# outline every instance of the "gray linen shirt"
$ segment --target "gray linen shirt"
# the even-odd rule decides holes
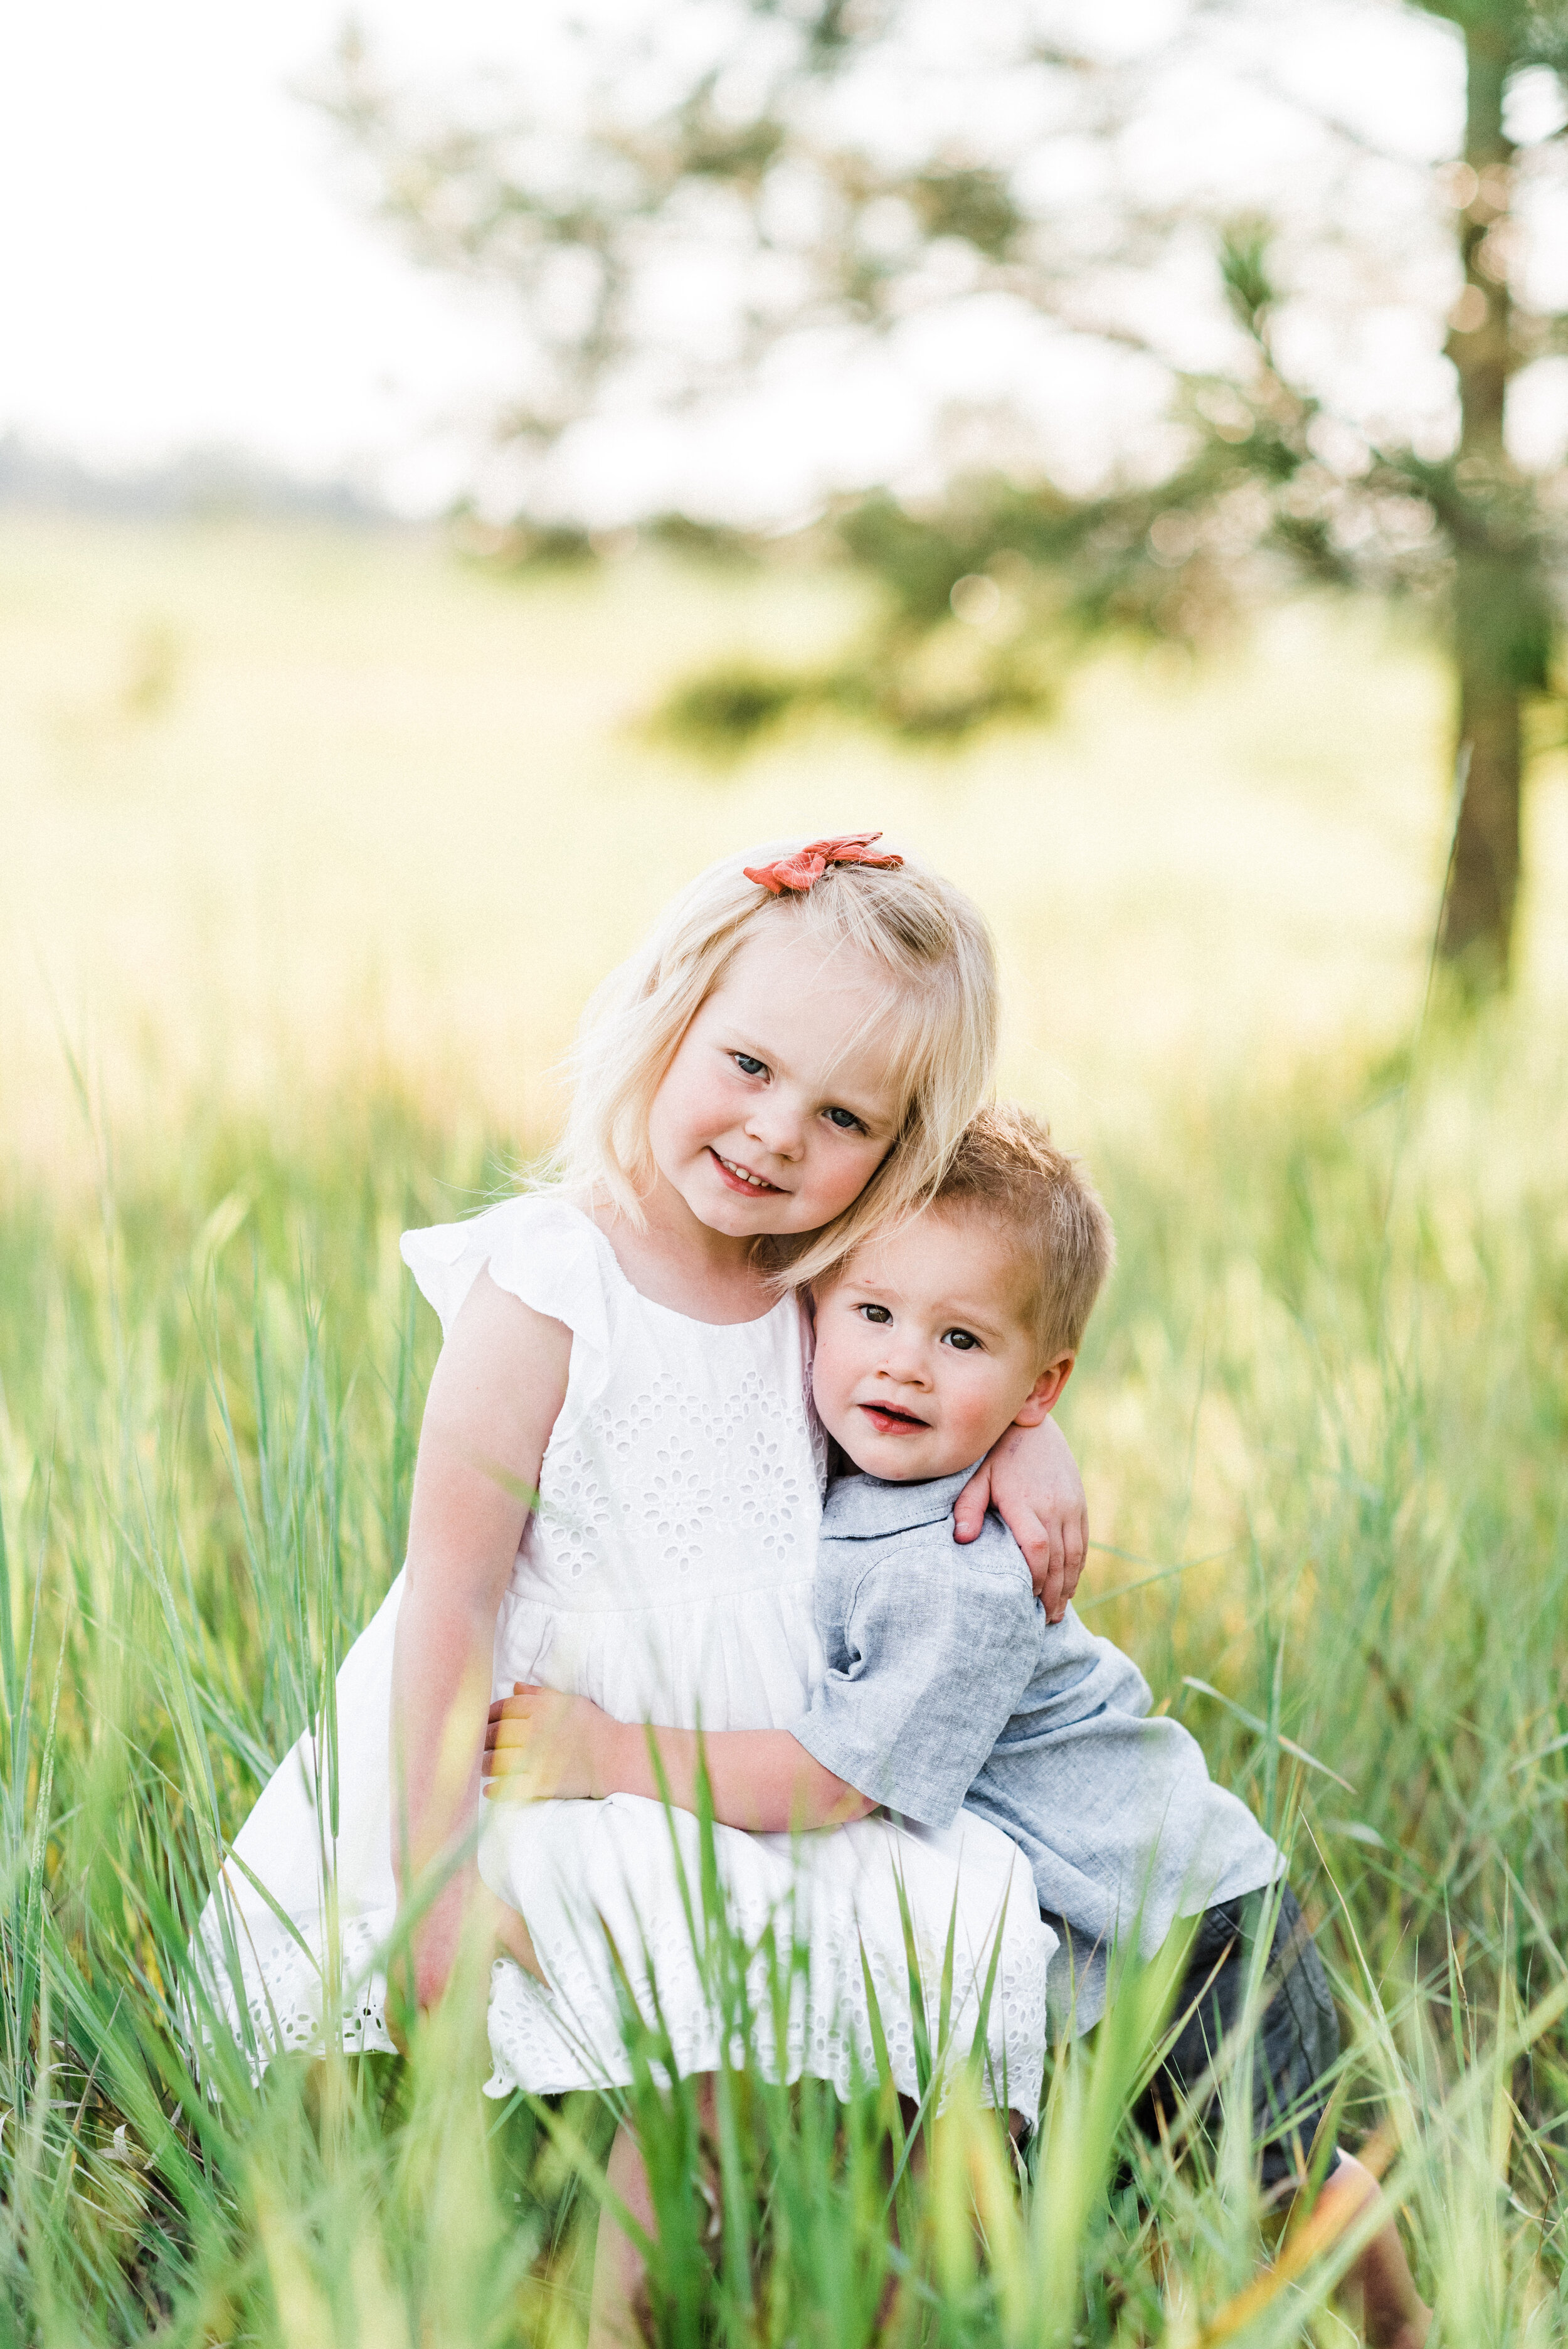
[[[865,1795],[917,1822],[942,1827],[965,1805],[1009,1835],[1031,1863],[1042,1910],[1062,1935],[1049,1980],[1054,2012],[1086,2030],[1104,2009],[1109,1945],[1136,1930],[1141,1954],[1152,1955],[1176,1919],[1268,1885],[1283,1866],[1276,1847],[1239,1799],[1211,1782],[1201,1748],[1176,1721],[1149,1717],[1150,1690],[1136,1665],[1108,1640],[1088,1631],[1070,1606],[1061,1624],[1048,1622],[1016,1541],[994,1515],[973,1545],[954,1543],[951,1511],[970,1471],[927,1482],[897,1485],[858,1474],[833,1482],[823,1507],[814,1604],[827,1669],[793,1734],[820,1764]]]

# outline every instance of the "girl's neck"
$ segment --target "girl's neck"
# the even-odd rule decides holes
[[[776,1300],[777,1294],[755,1262],[753,1242],[715,1232],[694,1216],[680,1195],[661,1181],[642,1202],[645,1222],[641,1230],[605,1203],[595,1203],[589,1211],[607,1239],[625,1277],[642,1296],[690,1318],[720,1326],[759,1319]]]

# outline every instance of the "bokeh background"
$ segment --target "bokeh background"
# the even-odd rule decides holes
[[[1460,445],[1451,312],[1467,297],[1452,197],[1464,140],[1465,47],[1450,25],[1410,8],[1130,14],[1112,37],[1067,11],[1000,15],[938,105],[954,22],[935,6],[849,17],[830,163],[882,171],[835,226],[762,225],[778,285],[751,356],[735,322],[738,202],[705,218],[669,124],[703,90],[729,124],[794,114],[798,180],[824,147],[803,36],[769,51],[770,11],[608,9],[586,21],[468,1],[441,16],[384,4],[346,47],[328,12],[297,4],[242,29],[172,5],[136,26],[108,7],[16,28],[6,87],[0,489],[5,833],[0,1039],[8,1151],[60,1181],[84,1163],[67,1046],[124,1136],[191,1103],[331,1092],[346,1068],[394,1067],[441,1118],[479,1117],[537,1140],[559,1109],[552,1074],[586,988],[693,865],[762,835],[869,822],[907,833],[983,898],[1010,960],[1007,1076],[1080,1139],[1166,1086],[1278,1074],[1303,1053],[1391,1051],[1416,1022],[1449,851],[1456,688],[1439,578],[1348,565],[1367,516],[1336,510],[1395,434],[1436,466]],[[1122,579],[1070,635],[1036,611],[1026,707],[936,737],[812,706],[733,759],[649,724],[685,680],[864,655],[865,668],[907,661],[875,620],[908,580],[846,553],[842,517],[879,488],[935,528],[966,480],[1058,482],[1092,500],[1181,473],[1171,388],[1254,384],[1213,258],[1239,215],[1271,226],[1291,385],[1315,401],[1293,490],[1346,543],[1345,596],[1274,558],[1189,589],[1178,561],[1185,611]],[[664,137],[658,234],[621,260],[637,297],[613,362],[562,381],[558,351],[588,331],[555,277],[562,232],[500,243],[494,215],[588,191],[618,235],[658,174],[605,194],[605,128]],[[1532,703],[1515,999],[1561,1019],[1568,828],[1554,701]],[[953,236],[894,253],[914,178],[959,166],[1022,171],[1024,227],[1003,267],[963,277]],[[1526,55],[1512,80],[1514,302],[1552,303],[1560,217],[1549,67]],[[1508,449],[1551,508],[1568,418],[1568,368],[1543,329],[1511,366]],[[1041,94],[998,129],[985,110],[1010,60],[1036,57]],[[882,291],[845,295],[852,238],[882,257]],[[676,511],[701,526],[685,540],[630,526]],[[967,555],[986,595],[1001,523]],[[1080,540],[1037,575],[1094,570]],[[1198,534],[1185,491],[1166,530]],[[1063,56],[1090,100],[1049,82]]]

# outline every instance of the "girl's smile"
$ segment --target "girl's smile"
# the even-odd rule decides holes
[[[893,1143],[900,1112],[882,1032],[886,984],[870,957],[842,949],[830,955],[785,917],[747,940],[684,1034],[653,1100],[647,1131],[659,1181],[647,1203],[651,1221],[680,1228],[684,1216],[747,1251],[762,1235],[808,1233],[833,1221],[857,1197]]]
[[[781,1186],[774,1185],[722,1157],[716,1151],[711,1153],[724,1176],[742,1194],[765,1192],[781,1195]]]

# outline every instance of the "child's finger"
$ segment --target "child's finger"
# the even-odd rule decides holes
[[[1047,1566],[1047,1577],[1052,1588],[1053,1596],[1059,1597],[1061,1580],[1065,1565],[1065,1552],[1063,1528],[1059,1520],[1055,1520],[1046,1527]]]
[[[539,1684],[515,1682],[512,1695],[493,1700],[489,1709],[488,1717],[492,1722],[501,1718],[511,1717],[525,1708],[520,1705],[520,1700],[535,1699],[547,1692]]]
[[[494,1744],[488,1744],[484,1750],[488,1762],[500,1757],[498,1766],[506,1767],[518,1766],[511,1757],[526,1755],[531,1749],[532,1740],[516,1736],[499,1738]]]
[[[520,1806],[532,1802],[536,1797],[527,1784],[516,1778],[504,1775],[497,1778],[487,1778],[482,1789],[483,1799],[490,1802]]]
[[[1073,1597],[1083,1570],[1087,1555],[1087,1520],[1079,1516],[1064,1528],[1064,1562],[1061,1587],[1062,1612]]]
[[[515,1735],[521,1728],[526,1728],[533,1717],[532,1709],[525,1701],[509,1700],[506,1711],[493,1710],[487,1720],[486,1741],[493,1742],[497,1736],[504,1737]]]
[[[486,1727],[485,1750],[488,1754],[499,1751],[522,1751],[532,1742],[532,1725],[529,1723],[506,1721],[492,1723]]]
[[[1047,1552],[1041,1596],[1047,1618],[1053,1623],[1060,1620],[1065,1610],[1067,1598],[1065,1547],[1062,1527],[1054,1524],[1047,1530]]]
[[[990,1499],[991,1479],[988,1461],[982,1464],[960,1494],[954,1511],[954,1538],[964,1544],[977,1537],[984,1522]]]
[[[1047,1529],[1037,1518],[1022,1529],[1014,1529],[1015,1537],[1027,1567],[1037,1596],[1043,1596],[1044,1582],[1049,1568],[1049,1544]]]

